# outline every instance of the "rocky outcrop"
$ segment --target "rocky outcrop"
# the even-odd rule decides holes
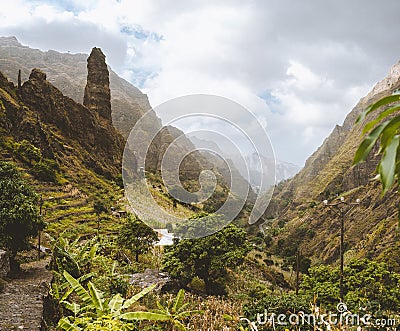
[[[45,52],[22,45],[15,37],[0,37],[0,71],[4,73],[11,81],[17,84],[18,72],[20,69],[22,82],[28,79],[32,68],[38,68],[47,73],[47,79],[51,84],[55,86],[65,95],[70,97],[76,102],[81,103],[84,95],[85,87],[87,83],[87,78],[88,54],[78,54],[62,53],[51,50]],[[150,111],[149,124],[152,128],[157,128],[161,127],[161,122],[152,110],[147,96],[134,86],[109,69],[111,97],[112,119],[113,124],[122,135],[127,138],[132,128],[138,120],[145,112]]]
[[[142,273],[137,273],[132,275],[130,279],[130,284],[133,285],[138,286],[142,288],[146,288],[154,284],[156,285],[155,291],[162,292],[160,293],[169,292],[177,292],[179,289],[179,285],[176,280],[172,279],[168,273],[164,272],[160,272],[156,270],[151,269],[147,269]]]
[[[0,75],[0,99],[4,107],[5,115],[0,124],[18,141],[25,139],[40,149],[45,157],[58,160],[60,164],[81,162],[96,172],[109,178],[117,176],[120,172],[121,162],[124,145],[124,139],[116,130],[109,121],[101,120],[96,112],[63,95],[60,91],[46,80],[46,73],[39,69],[33,69],[27,81],[18,89],[6,80],[3,75]]]
[[[2,278],[6,278],[6,277],[10,271],[10,263],[9,256],[7,252],[3,250],[0,250],[0,279]]]
[[[87,67],[88,73],[87,78],[87,82],[84,93],[83,105],[89,109],[97,112],[102,117],[111,121],[111,96],[109,84],[109,72],[105,60],[105,56],[100,48],[94,47],[90,55],[87,60]]]

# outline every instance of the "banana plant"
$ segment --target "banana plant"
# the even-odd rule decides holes
[[[353,164],[356,165],[366,160],[372,149],[378,141],[380,146],[378,154],[382,155],[377,167],[378,177],[381,181],[383,186],[383,195],[393,186],[396,178],[400,179],[400,117],[399,113],[400,109],[400,94],[396,93],[389,96],[384,97],[368,107],[359,117],[356,123],[362,122],[368,115],[376,111],[381,110],[378,116],[366,124],[363,129],[363,134],[367,134],[359,146],[354,158]]]
[[[182,322],[182,321],[191,315],[194,314],[204,313],[200,310],[185,310],[190,303],[184,303],[184,297],[185,293],[183,289],[180,289],[174,301],[164,306],[158,301],[157,302],[158,310],[153,313],[163,317],[159,320],[167,321],[182,331],[188,330]]]
[[[123,299],[120,294],[114,295],[111,299],[103,298],[102,293],[96,289],[92,282],[88,281],[87,289],[84,288],[79,281],[72,276],[65,270],[63,274],[71,289],[62,297],[60,302],[69,310],[72,312],[73,316],[62,317],[58,324],[58,328],[69,331],[87,330],[95,325],[99,326],[96,330],[108,323],[112,323],[116,330],[129,330],[133,327],[128,323],[137,320],[162,320],[162,316],[158,316],[148,312],[137,312],[131,313],[127,312],[123,312],[148,293],[154,289],[155,285],[149,287],[128,299]],[[79,297],[81,304],[67,301],[68,297],[73,292]],[[111,326],[107,330],[112,330]]]
[[[90,240],[82,245],[79,237],[72,241],[67,238],[62,233],[57,240],[53,240],[53,259],[55,262],[57,270],[61,272],[65,269],[76,277],[80,276],[88,271],[92,262],[96,257],[99,246],[99,243]]]
[[[183,331],[187,330],[182,321],[192,314],[202,312],[198,310],[185,311],[188,303],[184,304],[184,289],[179,291],[174,301],[164,307],[158,300],[157,305],[159,309],[152,312],[141,311],[129,312],[124,311],[155,288],[154,284],[128,299],[124,299],[119,293],[108,299],[103,297],[101,292],[97,290],[93,283],[89,281],[86,290],[79,281],[66,271],[62,274],[71,288],[60,298],[60,302],[74,315],[65,317],[59,320],[58,327],[63,330],[74,331],[86,330],[90,330],[93,326],[93,330],[108,330],[131,330],[133,326],[131,322],[144,320],[151,321],[166,322],[174,326]],[[81,304],[67,301],[68,297],[74,292],[79,297]]]

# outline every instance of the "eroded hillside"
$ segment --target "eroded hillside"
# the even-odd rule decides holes
[[[297,248],[300,248],[303,254],[313,258],[315,262],[333,262],[339,258],[339,238],[340,222],[337,215],[328,208],[323,206],[323,199],[331,201],[339,196],[343,196],[347,202],[361,201],[359,205],[354,207],[346,217],[345,241],[346,245],[346,259],[365,256],[388,260],[399,268],[399,253],[400,245],[397,239],[398,234],[397,207],[399,200],[398,192],[393,190],[382,198],[380,182],[372,179],[376,176],[374,172],[378,161],[372,152],[366,163],[352,168],[353,158],[361,140],[363,123],[355,125],[355,121],[360,113],[369,105],[384,96],[392,93],[400,87],[400,63],[396,63],[390,71],[387,77],[377,84],[367,96],[362,98],[346,118],[342,126],[337,125],[331,134],[311,157],[307,161],[305,166],[299,174],[292,179],[281,184],[276,188],[274,196],[265,216],[275,225],[276,239],[274,249],[280,254],[288,257],[296,254]]]

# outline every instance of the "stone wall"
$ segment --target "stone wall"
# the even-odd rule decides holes
[[[9,272],[10,270],[10,265],[9,256],[7,252],[3,250],[0,250],[0,278],[5,278]]]

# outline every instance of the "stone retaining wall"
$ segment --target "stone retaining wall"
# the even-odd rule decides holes
[[[10,271],[10,265],[9,256],[7,252],[3,250],[0,250],[0,278],[5,278],[8,274]]]

